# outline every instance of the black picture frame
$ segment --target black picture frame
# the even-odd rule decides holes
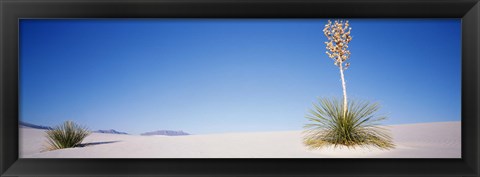
[[[273,0],[70,0],[0,0],[1,37],[0,62],[0,176],[205,176],[408,176],[479,176],[479,93],[480,5],[478,0]],[[18,23],[20,18],[462,18],[462,26],[462,159],[457,159],[18,159]]]

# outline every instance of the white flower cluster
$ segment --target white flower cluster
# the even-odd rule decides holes
[[[334,60],[334,64],[339,67],[344,67],[345,70],[349,67],[350,63],[344,62],[349,59],[351,54],[348,49],[348,45],[352,39],[351,34],[350,36],[351,28],[348,21],[339,20],[335,20],[332,25],[332,21],[329,20],[325,27],[323,31],[328,40],[329,41],[325,42],[327,51],[326,52],[327,55]]]

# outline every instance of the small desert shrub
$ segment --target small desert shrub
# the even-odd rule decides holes
[[[47,150],[61,149],[74,147],[78,145],[82,142],[84,138],[88,136],[90,133],[87,129],[71,121],[67,121],[62,124],[53,128],[54,129],[48,130],[47,129],[46,134],[48,141],[48,145]]]
[[[371,103],[364,101],[349,101],[348,107],[345,114],[342,102],[337,99],[330,99],[320,98],[318,104],[313,104],[314,107],[306,117],[312,123],[305,125],[305,129],[304,144],[313,149],[319,148],[331,145],[337,146],[342,145],[349,147],[372,145],[381,149],[390,149],[394,147],[391,136],[389,134],[388,129],[378,126],[378,122],[388,118],[384,116],[377,116],[376,113],[380,107],[377,103]]]

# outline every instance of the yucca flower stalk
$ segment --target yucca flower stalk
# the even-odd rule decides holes
[[[78,146],[83,140],[85,138],[90,134],[90,131],[86,128],[77,124],[72,121],[67,121],[62,124],[57,126],[52,129],[46,131],[47,142],[49,146],[48,146],[46,150],[53,150],[57,149],[70,148]]]
[[[343,112],[344,116],[348,110],[347,94],[346,87],[346,83],[344,75],[344,71],[347,70],[351,63],[345,62],[350,59],[350,52],[348,48],[348,45],[352,39],[350,34],[351,30],[348,20],[344,22],[343,20],[335,20],[333,24],[331,20],[328,20],[328,22],[325,26],[324,31],[323,29],[324,34],[327,38],[328,42],[325,42],[327,51],[325,52],[330,58],[334,60],[334,65],[339,67],[342,86],[343,92]]]

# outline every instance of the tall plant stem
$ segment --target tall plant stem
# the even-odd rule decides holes
[[[344,77],[343,63],[340,63],[339,66],[341,79],[342,83],[343,93],[343,111],[344,117],[346,116],[347,108],[347,98],[346,85]]]

